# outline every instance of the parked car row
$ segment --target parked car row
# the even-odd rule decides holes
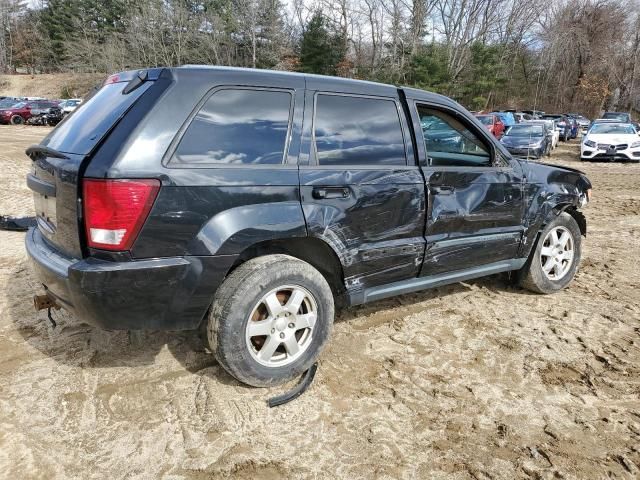
[[[74,110],[83,101],[80,99],[73,99],[55,100],[30,97],[0,97],[0,124],[9,124],[18,125],[22,124],[45,125],[53,126],[60,122],[63,118]]]
[[[640,161],[640,124],[633,121],[629,113],[609,111],[603,113],[602,118],[591,120],[577,113],[551,114],[536,110],[529,110],[524,112],[508,111],[475,114],[478,119],[505,147],[513,155],[518,157],[538,159],[544,156],[549,156],[560,141],[568,141],[582,135],[583,139],[581,146],[581,160],[613,160]]]
[[[539,110],[528,110],[519,112],[515,110],[505,110],[486,113],[480,112],[475,114],[479,121],[514,155],[529,158],[539,158],[546,155],[550,155],[551,151],[556,148],[560,140],[565,141],[575,138],[590,125],[590,121],[584,116],[577,114],[548,114]]]

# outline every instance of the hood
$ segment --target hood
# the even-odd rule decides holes
[[[597,143],[614,144],[619,144],[632,143],[640,140],[640,136],[633,134],[589,134],[586,138]]]
[[[518,159],[521,165],[528,182],[545,184],[556,183],[572,185],[584,192],[593,186],[584,172],[574,168],[563,166],[550,164],[542,162],[531,162],[522,159]]]
[[[579,174],[585,175],[585,172],[575,168],[569,167],[562,165],[558,165],[550,164],[545,162],[541,162],[535,161],[536,165],[541,165],[546,167],[550,167],[556,169],[561,170],[578,173]]]

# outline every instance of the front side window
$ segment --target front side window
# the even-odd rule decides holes
[[[401,125],[396,103],[392,100],[374,98],[319,94],[316,98],[316,108],[314,124],[315,145],[318,163],[322,165],[351,165],[355,166],[366,165],[406,165],[405,148]]]
[[[417,107],[425,146],[431,165],[444,166],[491,166],[491,156],[485,143],[464,124],[455,117],[445,112],[433,109],[426,106],[418,105]]]
[[[227,165],[250,164],[263,164],[274,165],[283,163],[289,129],[292,95],[285,91],[238,89],[223,89],[215,92],[205,103],[185,132],[176,150],[172,164],[218,164]]]

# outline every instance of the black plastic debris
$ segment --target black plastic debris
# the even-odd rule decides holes
[[[31,227],[36,227],[36,217],[13,217],[4,215],[0,215],[0,230],[17,231],[27,231]]]

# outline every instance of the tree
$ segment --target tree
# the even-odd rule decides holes
[[[345,54],[344,47],[344,40],[340,34],[330,32],[327,27],[325,18],[321,11],[317,11],[310,19],[303,33],[300,45],[300,71],[308,73],[313,73],[329,75],[335,74],[337,66],[343,58]]]

